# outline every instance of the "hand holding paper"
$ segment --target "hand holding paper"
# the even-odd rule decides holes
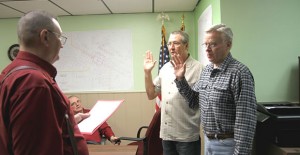
[[[116,111],[116,110],[124,100],[98,100],[96,104],[94,106],[89,113],[90,115],[89,117],[79,123],[78,126],[82,134],[92,135],[108,118]]]
[[[75,120],[77,124],[81,122],[83,120],[89,117],[91,115],[88,113],[78,113],[74,115]]]

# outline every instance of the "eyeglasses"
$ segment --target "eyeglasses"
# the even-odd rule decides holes
[[[173,41],[175,42],[169,42],[168,41],[167,46],[171,47],[169,46],[175,45],[173,46],[178,47],[179,46],[183,43],[179,42]]]
[[[54,32],[50,30],[46,30],[49,31],[51,33],[55,34],[57,36],[63,46],[66,42],[67,38],[67,37],[64,36],[58,33]]]
[[[218,43],[214,42],[210,43],[203,43],[202,46],[206,48],[214,48],[218,46]]]

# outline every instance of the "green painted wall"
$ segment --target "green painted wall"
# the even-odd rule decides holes
[[[202,13],[210,4],[211,6],[213,11],[212,12],[212,23],[220,23],[221,19],[220,10],[220,1],[218,0],[201,0],[200,2],[194,11],[195,17],[194,15],[195,27],[195,33],[198,34],[199,34],[198,29],[198,21]],[[196,37],[196,43],[198,43],[198,37]],[[198,52],[198,44],[196,44],[196,48]]]
[[[7,64],[11,62],[8,57],[7,53],[8,49],[12,44],[16,44],[17,42],[17,35],[16,31],[17,27],[17,19],[2,19],[4,20],[0,20],[0,68],[1,72],[2,70]]]
[[[156,20],[158,13],[148,13],[146,14],[125,14],[103,15],[77,16],[63,16],[58,18],[59,21],[64,32],[75,31],[87,31],[100,30],[111,29],[109,30],[118,29],[128,29],[132,31],[133,52],[134,78],[134,91],[145,91],[144,84],[143,59],[144,54],[146,50],[151,50],[154,54],[154,58],[158,61],[159,52],[161,41],[161,21]],[[2,19],[0,22],[0,69],[2,70],[7,64],[11,62],[7,56],[7,51],[10,45],[17,43],[16,27],[18,19]],[[185,17],[184,22],[185,22],[186,30],[190,35],[190,53],[196,58],[195,41],[196,35],[194,31],[194,12],[178,12],[174,13],[166,13],[170,16],[170,21],[165,21],[165,26],[167,33],[167,39],[170,32],[175,30],[179,30],[181,26],[181,19],[183,13]],[[155,68],[152,75],[157,76],[157,68]],[[157,63],[156,67],[159,65]],[[122,49],[119,50],[122,52]]]
[[[298,58],[300,54],[300,45],[299,41],[300,31],[300,8],[299,10],[300,0],[288,0],[286,1],[280,0],[213,0],[202,0],[195,11],[195,21],[197,21],[204,9],[210,4],[212,4],[213,10],[213,23],[223,23],[233,28],[234,36],[232,52],[233,56],[248,66],[254,75],[256,87],[256,94],[258,102],[285,101],[298,102],[299,91]],[[220,12],[221,18],[217,17]]]
[[[256,86],[256,94],[258,102],[279,101],[285,101],[298,102],[299,87],[298,64],[298,58],[300,51],[300,45],[299,41],[300,31],[300,17],[299,0],[250,0],[201,0],[194,12],[184,12],[168,13],[171,20],[164,23],[167,30],[167,37],[172,30],[180,29],[182,13],[185,17],[186,30],[190,35],[191,42],[190,51],[193,57],[197,58],[198,40],[197,36],[198,32],[198,19],[206,7],[211,4],[213,12],[213,23],[224,23],[233,28],[234,35],[234,39],[232,51],[233,56],[248,66],[254,75]],[[161,23],[155,19],[158,14],[150,13],[148,14],[126,14],[100,15],[64,17],[59,17],[59,21],[64,31],[85,31],[108,29],[131,29],[133,34],[134,80],[134,87],[136,91],[144,91],[143,56],[145,51],[149,49],[154,52],[154,56],[157,60],[160,43]],[[16,25],[17,19],[2,19],[0,22],[0,69],[2,70],[10,61],[7,56],[7,50],[10,45],[17,43],[16,32]],[[156,75],[155,71],[152,75]]]

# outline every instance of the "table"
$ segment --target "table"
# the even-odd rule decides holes
[[[253,144],[256,146],[254,155],[300,155],[300,147],[284,147],[278,146],[270,142],[262,140],[262,141],[256,142],[256,144]]]
[[[269,151],[268,149],[270,155],[300,155],[300,147],[280,147],[273,144],[272,144],[269,149]]]
[[[135,155],[136,151],[138,146],[136,145],[96,145],[88,144],[88,148],[89,152],[90,155]]]

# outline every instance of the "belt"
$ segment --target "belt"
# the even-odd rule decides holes
[[[232,133],[217,133],[219,134],[206,133],[205,135],[210,139],[221,139],[234,138],[234,134]]]

